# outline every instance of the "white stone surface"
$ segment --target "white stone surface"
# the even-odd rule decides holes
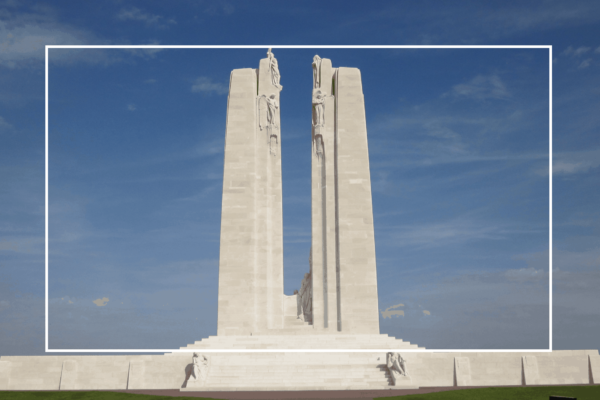
[[[62,369],[62,358],[55,356],[33,356],[11,357],[2,356],[0,361],[9,361],[10,364],[8,382],[8,390],[58,390],[59,388]]]
[[[216,353],[207,353],[211,360],[209,372],[204,385],[200,390],[315,390],[376,389],[391,388],[385,353],[294,353],[286,352],[264,353]],[[555,351],[551,353],[526,353],[522,352],[506,353],[401,353],[407,362],[410,379],[400,383],[414,387],[453,386],[486,386],[521,385],[520,374],[529,374],[527,385],[540,385],[590,384],[597,370],[598,350],[579,350],[575,351]],[[62,365],[69,365],[68,361],[76,361],[77,374],[65,375],[66,382],[60,386],[63,391],[67,386],[88,389],[99,388],[98,379],[102,376],[108,381],[100,387],[115,389],[123,388],[123,364],[129,365],[127,389],[177,389],[182,387],[185,380],[185,370],[191,363],[191,352],[149,356],[106,356],[110,361],[102,360],[103,356],[72,356],[2,357],[0,361],[0,382],[5,382],[8,368],[9,390],[58,390]],[[355,335],[319,335],[324,339],[334,337],[350,337]],[[115,374],[109,373],[108,367],[112,362]],[[521,364],[521,358],[528,360]],[[537,368],[537,375],[531,375]]]
[[[218,335],[262,335],[284,328],[283,297],[283,254],[281,172],[281,134],[279,93],[281,89],[279,73],[274,55],[269,50],[269,57],[260,61],[258,70],[247,69],[233,70],[231,77],[227,117],[221,227],[221,241],[219,269],[219,290]]]
[[[469,357],[454,357],[455,379],[455,386],[471,386],[471,372],[470,361]]]
[[[589,370],[589,374],[590,384],[600,384],[600,355],[596,354],[589,354],[588,357]]]
[[[9,386],[11,363],[7,361],[0,361],[0,390],[8,390]]]
[[[125,356],[80,356],[64,360],[62,364],[62,372],[60,382],[60,390],[82,390],[86,389],[101,390],[116,389],[123,390],[127,388],[127,384],[129,369],[129,359]]]

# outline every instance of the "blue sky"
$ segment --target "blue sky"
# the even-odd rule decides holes
[[[285,293],[291,294],[307,270],[310,241],[310,65],[314,54],[331,59],[334,65],[360,68],[366,105],[377,256],[381,332],[430,348],[548,348],[548,50],[540,49],[275,49],[284,87],[281,98]],[[380,2],[375,6],[357,2],[260,2],[151,2],[120,1],[97,3],[3,1],[0,6],[0,268],[0,355],[44,354],[44,44],[376,45],[499,44],[553,46],[554,246],[554,349],[598,349],[600,324],[600,215],[598,211],[600,151],[599,33],[600,7],[596,2],[439,2]],[[216,333],[219,234],[226,104],[229,74],[233,68],[256,68],[267,47],[259,49],[50,50],[49,86],[50,164],[50,219],[49,339],[51,348],[128,349],[177,348]]]

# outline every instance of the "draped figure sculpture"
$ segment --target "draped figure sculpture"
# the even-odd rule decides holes
[[[400,376],[407,376],[406,367],[406,360],[402,358],[399,353],[395,353],[389,352],[391,353],[387,353],[387,366],[393,381],[393,383],[395,386],[397,381]]]
[[[313,59],[312,68],[313,66],[313,88],[316,89],[321,87],[321,65],[322,59],[317,55],[315,55]]]
[[[277,59],[276,59],[271,51],[271,48],[269,48],[267,54],[268,59],[269,57],[270,63],[270,67],[272,84],[280,90],[283,88],[280,84],[280,73],[279,71]]]
[[[192,362],[193,363],[186,368],[186,379],[183,387],[195,387],[204,385],[208,376],[209,364],[209,360],[207,356],[197,353],[193,353]]]

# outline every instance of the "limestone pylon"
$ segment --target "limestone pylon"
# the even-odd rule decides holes
[[[369,334],[379,334],[379,320],[374,232],[365,109],[360,71],[355,68],[332,68],[331,60],[315,56],[313,64],[312,180],[312,264],[313,304],[312,317],[314,328],[342,333]]]
[[[270,330],[283,328],[283,243],[282,224],[281,137],[279,101],[281,87],[277,60],[269,49],[267,58],[261,60],[258,69],[235,69],[231,74],[227,112],[220,246],[218,309],[218,335],[238,335],[267,334]]]

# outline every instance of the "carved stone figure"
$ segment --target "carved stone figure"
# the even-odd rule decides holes
[[[277,109],[278,111],[279,105],[275,94],[272,94],[268,97],[266,97],[267,104],[268,110],[267,115],[267,119],[268,125],[276,125]]]
[[[279,108],[279,104],[277,100],[277,95],[273,93],[268,96],[262,95],[257,98],[258,121],[260,130],[263,130],[265,127],[270,128],[268,127],[278,126],[277,121],[277,113]]]
[[[394,385],[396,385],[397,379],[401,376],[407,376],[406,364],[406,360],[402,358],[399,353],[395,353],[389,352],[391,353],[387,353],[387,367],[389,371],[393,381]]]
[[[314,111],[313,125],[316,127],[325,125],[324,112],[324,102],[326,97],[320,90],[316,90],[313,94],[313,98],[312,100]]]
[[[323,144],[322,135],[318,134],[319,135],[315,135],[315,141],[316,153],[319,160],[322,161],[323,154],[324,152],[323,148]]]
[[[315,89],[321,87],[321,65],[322,59],[317,55],[315,55],[313,59],[312,68],[313,66],[313,84]]]
[[[304,321],[304,315],[302,298],[301,294],[297,291],[299,290],[294,290],[294,294],[296,295],[297,305],[297,319]]]
[[[280,74],[278,66],[278,63],[276,59],[271,51],[271,48],[269,48],[267,54],[268,59],[269,57],[270,63],[270,67],[272,84],[280,90],[282,90],[282,86],[280,84]]]
[[[309,261],[310,269],[311,273],[305,273],[304,277],[302,281],[301,286],[299,293],[301,297],[302,301],[302,305],[304,316],[304,321],[312,322],[312,247],[309,256]]]
[[[193,353],[191,368],[187,369],[186,367],[186,380],[183,387],[190,387],[203,386],[208,376],[209,364],[209,360],[207,356],[196,353]]]

